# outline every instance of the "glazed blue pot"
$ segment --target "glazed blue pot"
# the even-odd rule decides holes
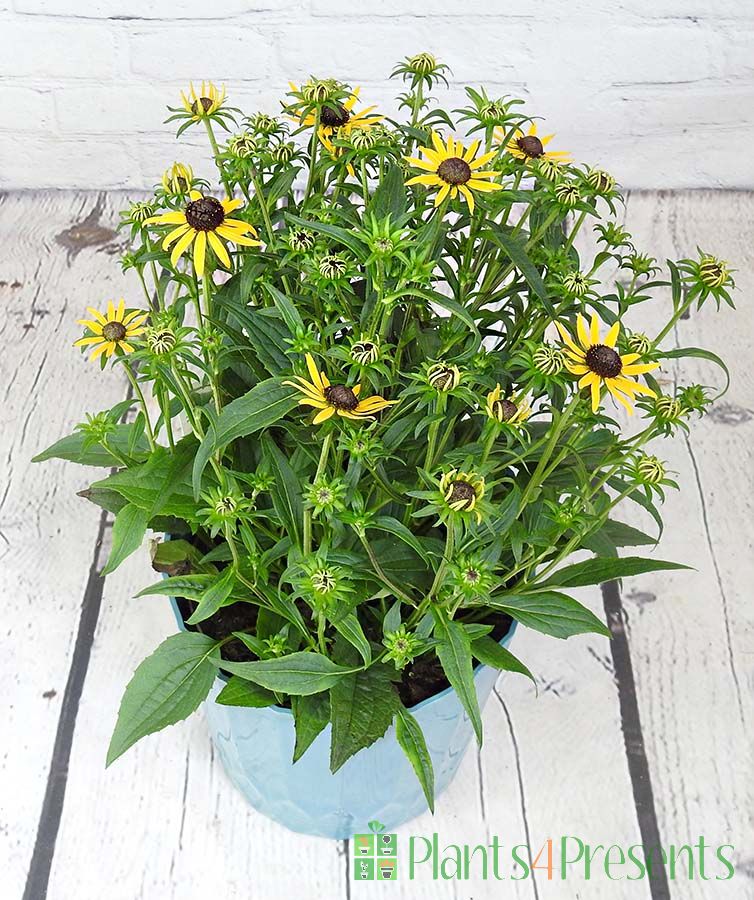
[[[294,831],[340,840],[365,831],[369,820],[378,819],[389,831],[426,811],[427,804],[415,774],[396,739],[393,726],[372,745],[353,756],[333,775],[329,769],[331,725],[327,725],[295,765],[292,761],[295,739],[293,713],[281,707],[247,708],[220,705],[213,702],[226,681],[219,676],[204,706],[212,740],[231,780],[256,810]],[[411,708],[411,713],[421,725],[434,766],[436,798],[453,779],[473,735],[472,725],[451,687]],[[485,704],[497,680],[498,670],[478,665],[474,677],[480,708]],[[186,629],[175,600],[171,601],[180,629]],[[515,622],[500,643],[507,647],[516,628]]]

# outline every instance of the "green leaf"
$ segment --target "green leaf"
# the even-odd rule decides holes
[[[332,739],[330,761],[330,770],[334,773],[352,756],[360,750],[369,746],[384,735],[400,705],[400,701],[393,685],[391,668],[378,662],[366,669],[348,674],[331,687],[330,695],[332,730]]]
[[[334,627],[359,653],[363,660],[365,665],[369,666],[371,662],[371,646],[365,635],[356,613],[352,612],[342,617],[332,621]]]
[[[610,556],[617,556],[617,547],[656,545],[657,539],[627,524],[613,520],[607,520],[603,526],[595,532],[586,536],[582,542],[582,546],[603,557]]]
[[[273,424],[297,406],[299,395],[289,387],[285,386],[278,379],[270,378],[256,385],[248,392],[223,408],[215,424],[209,428],[198,450],[193,466],[193,482],[194,496],[198,499],[201,489],[201,480],[202,474],[212,454],[237,438],[248,436]]]
[[[472,723],[479,745],[482,745],[482,726],[481,715],[474,681],[471,645],[468,635],[462,626],[446,617],[444,610],[432,605],[432,612],[434,620],[434,634],[438,641],[436,652],[446,676],[457,694]]]
[[[216,698],[216,702],[222,705],[246,707],[261,708],[274,705],[276,701],[273,693],[261,687],[238,676],[232,676]]]
[[[140,597],[148,595],[160,595],[181,598],[198,601],[210,585],[214,581],[216,576],[209,574],[190,574],[166,578],[138,592],[134,597]]]
[[[334,239],[349,249],[358,259],[363,260],[365,257],[365,249],[357,238],[350,232],[342,228],[318,221],[304,219],[292,214],[285,214],[286,220],[300,228],[321,233],[326,235]]]
[[[472,655],[483,664],[500,670],[516,672],[525,675],[535,684],[535,680],[529,669],[512,653],[492,638],[488,636],[483,636],[472,641],[471,646]]]
[[[326,726],[330,717],[330,701],[327,691],[309,696],[299,696],[291,698],[291,703],[295,727],[295,744],[293,756],[294,763],[300,758]]]
[[[385,219],[389,214],[393,224],[405,214],[407,205],[406,191],[403,174],[399,166],[391,164],[381,179],[369,202],[366,213],[372,213],[379,219]]]
[[[235,586],[235,571],[232,566],[228,566],[223,572],[219,578],[214,581],[200,597],[198,606],[187,621],[187,624],[195,625],[207,619],[213,615],[223,606],[230,596]]]
[[[122,465],[122,461],[98,443],[85,449],[86,434],[78,431],[57,441],[45,450],[33,457],[32,462],[40,462],[55,458],[71,461],[83,465],[109,468]],[[132,437],[136,429],[133,423],[115,425],[115,430],[107,438],[109,445],[123,456],[141,460],[149,454],[149,446],[143,434],[136,442],[135,446],[131,447]]]
[[[599,584],[609,581],[653,571],[690,569],[686,565],[660,560],[638,557],[597,557],[566,567],[556,572],[538,587],[552,587],[571,588]]]
[[[576,600],[559,592],[551,591],[544,591],[528,594],[509,594],[490,598],[487,603],[509,614],[523,625],[555,637],[564,638],[583,633],[593,632],[610,637],[610,632],[597,616]]]
[[[136,670],[125,691],[120,707],[116,725],[107,754],[108,766],[142,737],[160,730],[185,718],[195,711],[208,694],[217,673],[211,661],[218,653],[216,640],[196,632],[185,631],[167,638]]]
[[[290,369],[290,362],[286,352],[291,346],[285,342],[292,335],[277,309],[245,309],[234,310],[234,314],[245,330],[245,338],[253,348],[257,358],[269,373],[276,376]]]
[[[722,391],[717,395],[716,399],[724,395],[729,388],[731,378],[729,369],[720,357],[711,351],[705,349],[689,347],[691,348],[679,348],[662,352],[663,357],[667,359],[684,358],[698,358],[710,361],[722,369],[726,377],[726,384]]]
[[[354,670],[336,664],[322,654],[309,651],[301,651],[273,659],[247,662],[216,661],[216,665],[221,666],[224,670],[243,677],[275,692],[282,692],[298,696],[314,694],[328,689]]]
[[[116,491],[129,502],[153,514],[152,511],[158,503],[162,515],[175,517],[190,521],[196,517],[196,503],[193,496],[187,470],[182,467],[183,477],[177,478],[173,454],[168,448],[158,447],[144,463],[115,473],[91,485],[90,491],[96,495],[96,491]]]
[[[293,470],[285,456],[269,436],[265,435],[262,441],[262,447],[264,458],[268,462],[274,482],[270,492],[274,508],[280,519],[285,530],[295,543],[300,543],[304,509],[301,491],[301,480]]]
[[[526,252],[526,245],[521,239],[512,235],[512,229],[504,227],[496,223],[489,223],[491,230],[484,232],[485,236],[491,237],[505,252],[524,277],[531,288],[539,298],[549,315],[555,318],[555,312],[549,299],[547,289],[538,270]]]
[[[104,576],[111,573],[129,556],[142,545],[148,524],[148,516],[145,510],[129,503],[116,514],[112,529],[112,548],[107,563],[100,573]]]
[[[395,721],[396,737],[418,778],[428,804],[430,811],[434,813],[434,774],[432,762],[421,727],[417,721],[402,704],[398,705]]]
[[[290,299],[271,284],[265,283],[263,286],[270,296],[281,315],[291,335],[295,335],[298,330],[304,328],[303,321],[296,307]]]
[[[393,534],[410,547],[429,565],[431,564],[431,559],[427,549],[423,544],[420,538],[416,537],[405,525],[395,518],[388,516],[379,516],[369,523],[367,527],[381,530]]]

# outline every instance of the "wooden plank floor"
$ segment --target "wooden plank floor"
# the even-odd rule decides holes
[[[124,196],[65,193],[6,194],[0,198],[0,370],[4,395],[0,433],[0,581],[6,616],[0,769],[0,858],[4,898],[38,900],[245,898],[469,898],[698,900],[754,897],[754,760],[752,754],[754,675],[754,611],[749,592],[753,581],[754,429],[754,196],[743,193],[697,192],[629,195],[625,215],[639,249],[675,257],[693,254],[696,245],[730,258],[738,269],[738,312],[705,310],[680,323],[673,339],[680,345],[707,345],[727,358],[733,373],[732,389],[713,414],[663,452],[684,485],[681,494],[671,494],[659,556],[692,563],[697,571],[648,576],[581,593],[582,600],[611,621],[613,641],[586,635],[563,643],[531,632],[516,637],[516,651],[538,675],[539,696],[524,679],[502,678],[485,711],[485,747],[470,751],[433,817],[426,815],[399,830],[402,849],[409,835],[438,833],[442,842],[530,844],[535,855],[547,839],[570,835],[604,845],[713,843],[734,845],[735,878],[728,882],[668,880],[547,879],[545,872],[523,881],[431,881],[425,874],[408,883],[405,865],[398,884],[352,882],[350,843],[295,836],[252,811],[225,778],[199,717],[147,739],[106,772],[103,759],[122,690],[136,664],[175,627],[160,598],[131,599],[152,578],[145,553],[135,555],[109,580],[99,578],[111,523],[76,495],[89,473],[63,461],[32,467],[29,457],[84,418],[125,395],[126,386],[115,373],[102,374],[71,349],[83,306],[136,290],[116,264],[120,240],[114,228]],[[718,383],[717,373],[699,361],[681,361],[666,376],[673,380]]]

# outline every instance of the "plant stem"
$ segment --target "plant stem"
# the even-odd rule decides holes
[[[124,368],[134,390],[140,403],[145,422],[145,430],[151,450],[155,451],[157,447],[145,398],[137,379],[134,373],[131,369],[128,363],[124,363]]]
[[[212,150],[215,161],[217,167],[227,195],[229,200],[232,195],[232,191],[230,187],[220,159],[219,160],[220,153],[218,145],[209,119],[205,117],[203,120],[205,126]]]
[[[304,509],[303,520],[303,533],[302,537],[303,551],[306,556],[312,553],[312,509]],[[320,478],[324,471],[327,461],[332,440],[332,432],[329,432],[324,438],[320,453],[318,465],[313,482],[315,482]]]

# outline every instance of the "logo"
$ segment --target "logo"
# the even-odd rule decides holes
[[[371,833],[357,834],[353,837],[354,859],[354,880],[364,880],[396,881],[398,876],[397,855],[397,835],[384,832],[385,826],[376,820],[367,823]]]

